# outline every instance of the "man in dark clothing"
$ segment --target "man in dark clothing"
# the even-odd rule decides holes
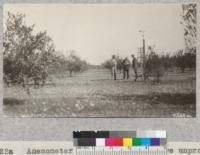
[[[133,54],[131,55],[132,57],[132,65],[135,75],[135,81],[136,81],[138,76],[137,71],[137,60]]]
[[[129,79],[129,74],[130,62],[128,58],[126,57],[123,61],[123,79]]]

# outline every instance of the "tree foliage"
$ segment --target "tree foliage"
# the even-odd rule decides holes
[[[182,5],[183,13],[183,21],[181,22],[184,26],[184,28],[185,34],[184,32],[185,41],[187,49],[188,50],[190,50],[196,47],[196,38],[197,34],[196,36],[197,28],[197,11],[196,6],[197,8],[196,4],[192,3],[194,4],[184,4]]]
[[[88,69],[89,65],[85,60],[83,60],[77,55],[76,54],[74,50],[70,50],[69,54],[67,55],[61,55],[57,57],[57,66],[55,66],[59,68],[55,68],[55,70],[59,70],[59,72],[64,72],[68,71],[70,76],[71,77],[72,77],[74,72],[78,72],[83,71],[87,69]]]
[[[101,64],[104,68],[111,70],[112,66],[111,60],[107,60]]]
[[[179,50],[179,51],[175,53],[174,58],[173,56],[175,66],[180,69],[182,73],[184,72],[186,68],[193,69],[197,68],[196,67],[196,53],[194,52],[184,52],[183,50]]]
[[[66,64],[67,68],[65,68],[69,71],[70,77],[72,77],[72,73],[74,72],[78,72],[84,69],[85,69],[85,68],[87,65],[86,61],[82,60],[81,59],[81,58],[76,55],[74,51],[69,52],[71,53],[66,57]]]
[[[168,66],[169,64],[167,60],[168,60],[168,57],[163,55],[160,55],[156,54],[156,52],[152,49],[154,48],[149,48],[151,49],[149,54],[146,59],[144,70],[145,74],[144,77],[145,79],[150,76],[154,77],[154,79],[156,82],[160,82],[160,77],[162,77],[164,73],[165,70],[166,72],[166,68],[167,70],[169,66]]]
[[[24,86],[29,83],[33,83],[38,85],[42,85],[44,84],[48,74],[48,68],[53,61],[53,54],[55,50],[51,38],[48,36],[46,31],[42,32],[34,33],[34,25],[28,26],[25,22],[25,14],[14,14],[8,13],[8,16],[5,27],[4,35],[3,48],[4,46],[3,55],[3,59],[4,71],[3,69],[4,77],[3,75],[4,81],[8,84],[18,84]]]

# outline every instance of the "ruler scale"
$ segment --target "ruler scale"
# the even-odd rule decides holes
[[[119,148],[108,148],[100,147],[102,148],[94,147],[91,147],[87,148],[75,148],[76,150],[76,155],[100,155],[98,154],[105,155],[166,155],[166,148],[164,147],[151,147],[143,148],[145,147],[131,148],[124,148],[122,149],[118,147]]]

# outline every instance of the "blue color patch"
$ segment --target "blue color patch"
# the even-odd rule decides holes
[[[150,146],[151,145],[151,141],[150,138],[142,138],[141,141],[142,146]]]

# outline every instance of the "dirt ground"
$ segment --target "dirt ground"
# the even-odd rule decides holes
[[[149,82],[145,82],[141,79],[134,83],[132,72],[130,80],[122,80],[122,75],[118,73],[118,80],[115,81],[111,79],[111,76],[109,71],[105,69],[89,69],[89,70],[76,74],[71,79],[67,73],[60,74],[56,76],[52,76],[50,81],[44,87],[36,88],[31,88],[31,93],[29,94],[22,88],[18,86],[4,86],[4,104],[3,108],[4,116],[19,117],[17,116],[24,117],[196,117],[196,81],[194,72],[180,73],[171,73],[164,76],[159,84]]]

